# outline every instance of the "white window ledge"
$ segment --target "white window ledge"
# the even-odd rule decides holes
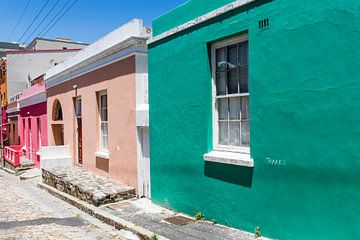
[[[204,160],[209,162],[213,162],[227,164],[236,165],[246,167],[254,167],[254,164],[253,159],[250,158],[250,154],[246,153],[240,153],[221,151],[212,151],[208,153],[203,155]]]
[[[96,153],[95,151],[95,156],[100,158],[109,159],[109,153],[106,151],[97,151]]]

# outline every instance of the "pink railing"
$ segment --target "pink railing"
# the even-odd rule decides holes
[[[22,147],[20,146],[7,146],[9,147],[5,147],[4,152],[4,159],[13,166],[15,167],[19,167],[20,165],[20,159]]]

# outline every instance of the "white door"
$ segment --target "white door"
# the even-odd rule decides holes
[[[149,198],[151,197],[150,188],[150,161],[149,140],[149,129],[147,128],[138,128],[138,141],[139,145],[138,154],[139,154],[138,161],[138,187],[139,197],[144,197]]]

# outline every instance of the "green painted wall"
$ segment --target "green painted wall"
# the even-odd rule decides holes
[[[261,1],[160,42],[149,46],[149,83],[152,199],[157,203],[193,215],[196,209],[200,210],[208,219],[252,232],[256,226],[260,226],[264,236],[281,239],[360,239],[360,16],[360,0],[303,1],[293,0],[275,0],[270,2]],[[217,164],[204,163],[202,155],[212,150],[211,78],[207,43],[248,30],[249,38],[251,152],[255,165],[253,169]],[[187,3],[194,8],[182,6],[154,21],[154,32],[159,33],[188,20],[188,16],[197,16],[218,5],[212,5],[206,0],[194,0]],[[267,30],[258,30],[258,21],[269,17],[270,26]]]

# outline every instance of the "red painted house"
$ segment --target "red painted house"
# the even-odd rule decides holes
[[[34,80],[32,86],[24,90],[18,101],[19,110],[18,125],[18,133],[20,140],[20,144],[6,147],[5,152],[5,159],[13,166],[18,168],[21,164],[21,160],[28,160],[27,163],[32,162],[36,167],[40,167],[40,148],[43,146],[47,146],[47,108],[45,87],[43,83],[43,76],[41,76]]]
[[[22,148],[22,153],[25,158],[33,162],[38,168],[40,165],[40,155],[39,153],[41,146],[47,146],[47,117],[46,113],[47,109],[46,96],[45,86],[42,82],[42,75],[41,80],[29,88],[23,91],[22,95],[18,101],[20,108],[19,118],[18,123],[18,131],[20,138],[20,144]]]

